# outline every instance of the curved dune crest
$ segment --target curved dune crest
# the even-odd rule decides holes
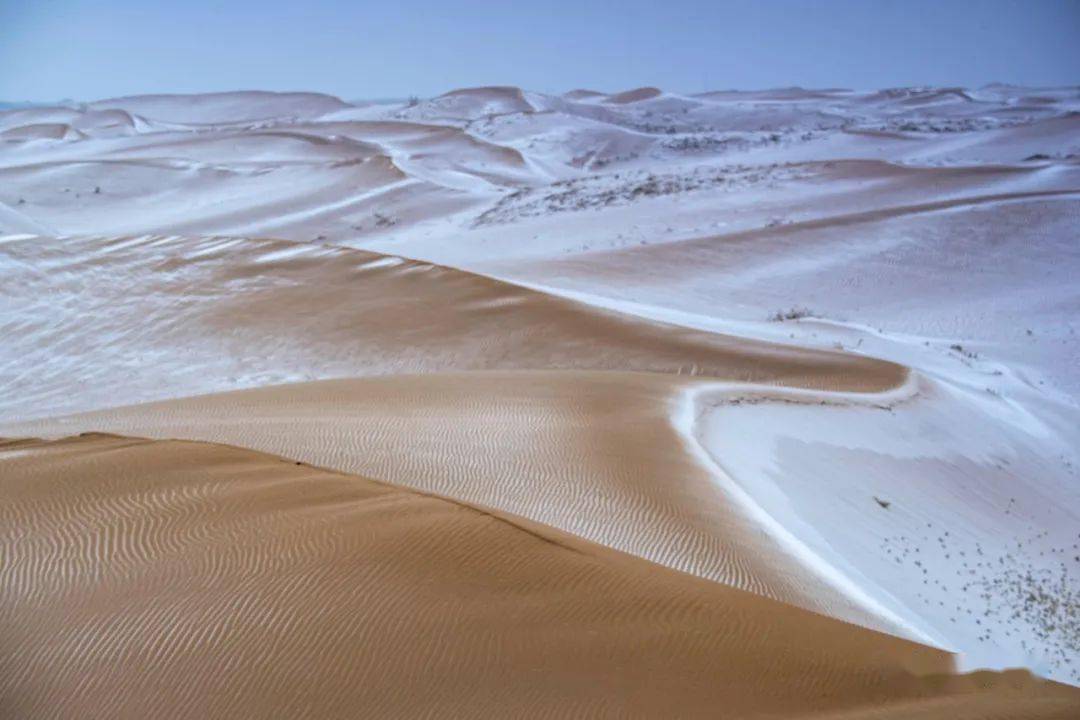
[[[81,371],[45,375],[34,392],[25,373],[6,376],[13,398],[37,407],[100,396],[97,406],[137,399],[135,382],[108,369],[150,353],[160,361],[134,370],[160,394],[172,384],[191,389],[193,373],[205,389],[216,389],[233,369],[352,375],[469,370],[527,370],[531,372],[392,377],[290,386],[245,394],[173,401],[34,426],[19,432],[71,432],[72,427],[227,442],[389,480],[514,512],[655,561],[866,626],[917,638],[904,622],[826,582],[735,508],[670,419],[691,376],[855,392],[884,391],[903,383],[908,373],[902,366],[843,354],[790,348],[679,328],[613,313],[451,268],[360,251],[272,240],[149,238],[13,240],[1,245],[11,281],[24,298],[51,298],[45,306],[29,306],[11,326],[8,367],[20,368],[35,348],[79,347]],[[85,378],[88,359],[106,371],[94,393],[70,384]],[[33,262],[52,264],[57,271],[47,276],[22,274]],[[66,290],[56,283],[75,278],[74,303],[55,302]],[[70,321],[56,322],[58,306],[72,309]],[[540,368],[608,371],[571,373],[543,372]],[[85,321],[99,310],[106,327]],[[98,288],[92,297],[83,290],[88,281]],[[657,374],[613,373],[624,368]]]
[[[92,435],[55,442],[17,441],[0,444],[2,539],[0,705],[10,716],[209,717],[279,717],[556,716],[608,715],[668,717],[765,716],[908,717],[963,713],[965,717],[1065,718],[1080,707],[1076,690],[1032,679],[1025,674],[953,676],[949,655],[668,570],[510,516],[225,446]]]
[[[0,415],[13,420],[25,407],[42,416],[235,387],[238,375],[262,384],[323,377],[488,369],[591,369],[647,371],[850,391],[880,391],[903,383],[908,373],[902,366],[847,354],[801,349],[680,328],[607,311],[479,275],[437,265],[344,248],[285,241],[235,238],[140,237],[136,238],[17,238],[0,244],[0,283],[19,290],[10,305],[5,345],[0,347]],[[79,363],[79,371],[27,374],[28,358],[39,357],[42,365],[62,366],[65,356],[52,351],[60,342]],[[109,370],[117,366],[131,368],[123,377]],[[97,375],[93,387],[83,384],[91,371]],[[33,270],[46,264],[54,270],[47,275]]]
[[[671,567],[841,619],[913,639],[925,637],[890,609],[848,588],[819,563],[811,563],[759,523],[701,460],[691,436],[673,424],[672,415],[692,411],[692,379],[645,373],[529,371],[394,376],[297,384],[154,403],[5,428],[5,434],[64,434],[92,430],[156,437],[220,442],[284,456],[506,511]]]

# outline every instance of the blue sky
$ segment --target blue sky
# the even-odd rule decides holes
[[[353,3],[342,0],[238,0],[234,2],[147,0],[0,0],[0,100],[89,99],[133,93],[211,91],[234,89],[302,89],[329,92],[346,98],[428,96],[461,86],[509,83],[541,91],[565,91],[579,86],[609,91],[650,84],[676,91],[790,86],[862,88],[922,84],[975,86],[995,81],[1039,85],[1080,83],[1080,0],[663,0],[580,0],[569,2],[386,0]]]

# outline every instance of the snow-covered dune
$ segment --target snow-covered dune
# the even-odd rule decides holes
[[[347,103],[335,97],[318,93],[298,92],[276,93],[257,91],[244,91],[203,94],[169,94],[132,96],[106,99],[87,104],[88,108],[98,110],[118,109],[149,118],[176,123],[207,125],[274,120],[294,120],[314,117],[347,107]]]
[[[483,509],[587,540],[632,555],[632,578],[649,576],[647,561],[691,574],[727,601],[772,603],[846,628],[842,642],[880,642],[883,672],[900,678],[902,658],[931,658],[934,673],[954,673],[945,651],[960,653],[960,669],[1024,667],[1063,682],[1080,684],[1080,364],[1080,244],[1080,88],[783,89],[682,94],[654,88],[545,94],[514,87],[464,88],[432,98],[355,105],[322,94],[246,92],[139,96],[0,114],[0,435],[61,437],[87,431],[236,445],[236,462],[266,468],[265,453],[396,484],[400,493]],[[70,450],[73,473],[105,483],[89,459],[137,441],[95,438],[0,447],[0,461],[40,479]],[[205,445],[132,444],[132,479],[157,458],[210,463]],[[673,581],[650,588],[658,608],[689,612],[672,597],[698,592]],[[66,509],[45,511],[29,493],[24,516],[45,535]],[[883,700],[883,713],[963,679],[952,677]],[[17,575],[28,597],[39,597],[48,572]],[[739,641],[733,658],[782,651]],[[45,557],[16,537],[27,568]],[[870,672],[869,650],[840,673]],[[770,606],[724,632],[755,628]],[[833,692],[808,672],[808,694]],[[780,637],[787,658],[805,651]],[[1064,717],[1079,702],[1063,690]]]

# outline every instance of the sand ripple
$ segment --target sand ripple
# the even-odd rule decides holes
[[[305,383],[155,403],[7,428],[6,433],[54,435],[92,430],[229,443],[345,472],[355,473],[513,513],[654,562],[858,624],[918,640],[925,637],[870,599],[856,596],[776,538],[697,454],[695,439],[672,419],[686,411],[687,389],[700,383],[691,378],[641,373],[535,371],[416,375]]]
[[[804,716],[809,713],[838,712],[854,717],[912,717],[966,711],[965,717],[1064,717],[1079,706],[1075,691],[1022,676],[949,677],[950,657],[939,651],[862,629],[635,559],[526,521],[406,490],[224,446],[92,435],[49,443],[8,443],[0,448],[0,487],[3,493],[0,580],[0,707],[5,717],[166,717],[679,716]]]

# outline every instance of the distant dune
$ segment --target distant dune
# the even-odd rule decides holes
[[[658,97],[663,93],[658,88],[650,87],[643,87],[610,95],[606,99],[607,102],[618,104],[625,104],[638,102]]]
[[[369,476],[514,513],[653,561],[841,619],[908,637],[923,637],[892,611],[811,564],[800,546],[762,526],[737,489],[716,482],[685,429],[670,418],[694,409],[689,394],[702,383],[651,373],[521,371],[409,376],[304,383],[141,405],[4,428],[4,434],[59,434],[95,430],[220,442],[287,455],[316,465]]]
[[[162,237],[68,239],[59,245],[33,236],[0,242],[0,280],[22,291],[6,308],[12,323],[0,355],[3,416],[9,420],[273,382],[325,377],[491,369],[599,369],[709,376],[731,380],[848,391],[881,391],[903,383],[907,373],[901,366],[833,352],[785,347],[647,321],[451,268],[359,250],[277,240]],[[14,370],[32,356],[44,363],[59,363],[52,348],[71,347],[67,372],[27,376]],[[108,370],[142,355],[160,358],[119,377]],[[34,267],[52,266],[56,272],[41,276]],[[93,376],[95,387],[81,385]],[[87,314],[103,321],[87,323]]]
[[[605,94],[598,91],[586,89],[576,89],[564,93],[563,97],[573,100],[578,100],[601,97]]]
[[[128,96],[97,101],[88,106],[94,109],[119,109],[150,118],[182,123],[203,124],[246,122],[283,117],[301,118],[317,116],[347,107],[347,103],[332,96],[307,92],[276,93],[257,91],[246,91],[189,95],[173,94]]]

